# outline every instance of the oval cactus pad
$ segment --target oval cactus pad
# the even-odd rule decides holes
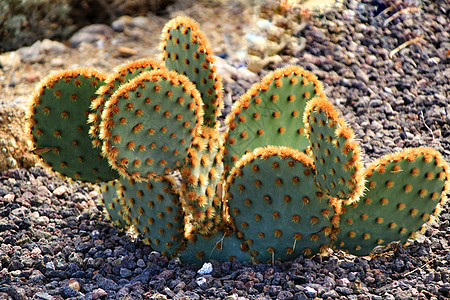
[[[191,82],[184,76],[173,71],[161,70],[146,72],[120,87],[107,102],[102,117],[100,136],[104,141],[102,149],[104,154],[112,165],[123,175],[138,180],[142,180],[166,174],[182,166],[193,138],[200,130],[202,123],[202,103],[199,93]]]
[[[181,188],[183,199],[183,208],[186,214],[186,228],[192,228],[194,231],[204,235],[211,235],[213,231],[218,229],[217,225],[221,222],[222,204],[222,198],[216,193],[218,186],[222,184],[223,178],[223,154],[222,156],[223,140],[220,134],[210,127],[204,126],[201,134],[194,138],[186,159],[186,164],[181,170],[182,181]],[[188,238],[190,234],[187,229],[186,235]]]
[[[234,220],[234,225],[247,243],[253,257],[257,260],[264,263],[272,260],[288,260],[303,254],[310,255],[317,253],[327,248],[332,234],[332,222],[334,211],[324,194],[317,189],[314,180],[314,168],[312,159],[302,153],[287,147],[256,148],[254,152],[245,155],[231,172],[227,180],[229,213]]]
[[[128,230],[129,226],[123,217],[122,208],[121,202],[119,198],[118,191],[120,185],[118,180],[112,180],[114,181],[104,182],[100,184],[102,195],[100,202],[104,206],[107,217],[114,225],[123,230]]]
[[[364,171],[360,156],[360,146],[354,139],[354,134],[352,130],[339,115],[332,104],[324,98],[316,97],[309,102],[305,109],[304,122],[306,125],[306,131],[311,144],[310,148],[314,160],[316,176],[315,178],[317,186],[330,197],[335,197],[340,199],[344,199],[348,202],[353,202],[358,200],[364,189]]]
[[[89,116],[88,120],[91,125],[89,132],[93,139],[93,143],[95,147],[101,146],[101,142],[99,138],[101,116],[103,112],[106,101],[109,99],[120,86],[126,83],[144,72],[164,68],[163,66],[154,60],[150,59],[143,59],[126,63],[117,67],[114,72],[107,77],[104,85],[97,91],[98,96],[92,103],[90,108],[94,111]]]
[[[256,84],[234,104],[231,113],[226,119],[229,129],[228,136],[225,143],[226,151],[224,159],[225,167],[227,172],[241,156],[259,147],[264,147],[270,145],[290,147],[303,152],[310,145],[304,131],[303,116],[306,104],[311,99],[316,96],[325,97],[321,84],[314,75],[297,66],[290,66],[268,74],[261,82]]]
[[[200,93],[204,104],[204,124],[210,127],[214,127],[220,124],[215,120],[221,113],[221,108],[223,108],[223,96],[221,78],[216,72],[216,67],[213,65],[214,57],[205,37],[199,28],[198,23],[189,17],[180,16],[169,21],[163,29],[161,38],[162,40],[161,46],[163,53],[163,58],[166,68],[187,76],[193,82]]]
[[[106,75],[91,69],[79,69],[70,71],[63,71],[50,75],[40,83],[35,92],[29,114],[29,126],[34,146],[33,152],[41,157],[46,164],[60,174],[76,180],[91,182],[109,181],[119,177],[117,173],[111,169],[106,159],[102,156],[99,148],[94,148],[88,133],[89,129],[87,118],[92,111],[90,109],[91,101],[96,98],[96,91],[104,82]]]
[[[422,147],[406,150],[385,156],[371,164],[367,170],[366,194],[358,201],[342,208],[344,212],[340,217],[340,231],[336,244],[339,248],[344,249],[355,255],[367,255],[378,245],[398,241],[404,242],[415,234],[433,215],[438,213],[449,189],[450,168],[439,152],[431,148]]]

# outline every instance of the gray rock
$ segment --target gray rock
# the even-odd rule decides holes
[[[41,51],[40,47],[41,41],[37,41],[31,46],[22,47],[16,51],[20,56],[22,62],[34,63],[35,62],[40,62],[45,58],[43,53]]]
[[[6,290],[7,294],[14,300],[23,300],[27,299],[26,291],[24,288],[16,286],[9,286],[11,287],[7,287]]]
[[[126,278],[131,277],[133,273],[132,272],[132,271],[126,268],[120,268],[120,276],[124,278]]]
[[[33,270],[32,273],[29,278],[33,283],[38,284],[42,284],[46,282],[47,280],[46,276],[41,272],[38,270]]]
[[[339,298],[339,294],[334,290],[329,290],[331,291],[326,292],[321,295],[321,297],[325,299],[329,297],[334,298]]]
[[[47,39],[43,39],[45,40],[35,42],[33,45],[25,47],[20,48],[15,52],[20,55],[22,62],[27,62],[32,63],[41,61],[46,57],[44,56],[66,53],[69,51],[69,48],[60,42]]]
[[[66,287],[61,287],[61,296],[64,298],[70,298],[77,297],[79,294],[79,292],[75,289],[69,286],[64,286]]]
[[[145,268],[146,266],[145,261],[142,259],[138,259],[137,262],[137,266],[141,268]]]
[[[53,296],[45,292],[38,292],[34,294],[33,299],[34,300],[52,300],[53,298]]]
[[[109,294],[106,291],[101,288],[98,288],[92,291],[92,299],[94,300],[98,299],[102,299],[106,297]]]
[[[66,53],[70,50],[67,46],[60,42],[47,39],[45,39],[41,41],[40,46],[40,50],[45,54],[61,54]]]
[[[294,295],[289,291],[281,291],[277,294],[276,299],[279,300],[289,300],[294,299]]]
[[[82,43],[87,43],[92,44],[105,39],[111,37],[114,31],[111,27],[104,24],[93,24],[82,28],[73,35],[69,40],[70,45],[73,49],[77,47]]]
[[[307,295],[304,294],[306,293],[300,292],[299,292],[295,294],[293,300],[307,300],[309,299]]]
[[[336,291],[337,292],[342,295],[348,295],[353,294],[353,289],[346,287],[337,286],[335,289]]]
[[[102,277],[99,277],[97,280],[99,287],[107,291],[111,290],[115,291],[119,289],[119,285],[117,283],[110,279]]]

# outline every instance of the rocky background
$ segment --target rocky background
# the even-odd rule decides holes
[[[232,103],[262,76],[274,68],[290,63],[296,63],[317,75],[324,85],[326,95],[334,102],[353,129],[362,146],[367,161],[405,147],[425,145],[436,147],[450,162],[450,0],[383,0],[339,1],[330,8],[319,10],[300,10],[302,27],[292,34],[298,41],[296,48],[285,47],[270,55],[277,56],[255,74],[247,69],[249,42],[249,33],[264,36],[259,25],[260,13],[257,6],[244,5],[245,1],[205,1],[190,2],[180,1],[165,8],[164,13],[117,17],[109,22],[84,26],[62,41],[43,39],[14,51],[0,54],[0,149],[0,268],[0,299],[316,299],[450,299],[450,210],[448,202],[440,217],[427,227],[423,235],[406,247],[393,244],[375,257],[356,257],[339,252],[282,263],[252,265],[235,261],[223,263],[212,261],[212,273],[202,275],[197,273],[200,267],[184,264],[177,259],[170,260],[144,245],[139,238],[117,230],[105,217],[98,201],[101,196],[98,187],[69,182],[58,178],[39,167],[28,151],[23,125],[27,102],[37,82],[50,72],[61,69],[90,66],[107,73],[124,61],[145,57],[159,58],[159,34],[165,22],[178,14],[189,15],[199,22],[217,56],[218,68],[224,79],[226,105],[224,113],[228,112]]]

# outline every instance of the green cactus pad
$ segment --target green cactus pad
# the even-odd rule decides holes
[[[311,144],[311,150],[314,160],[316,175],[316,184],[321,190],[329,196],[347,200],[347,202],[353,202],[358,200],[364,189],[364,182],[363,167],[360,156],[361,151],[358,143],[354,141],[354,135],[352,130],[343,120],[330,102],[323,98],[317,97],[309,102],[306,107],[304,117],[304,122],[306,125],[306,131]]]
[[[173,71],[161,70],[154,70],[140,75],[119,88],[106,103],[102,118],[100,139],[104,140],[102,148],[104,154],[113,167],[126,177],[131,177],[137,180],[142,180],[167,174],[183,165],[189,147],[193,139],[198,133],[202,124],[202,102],[198,91],[188,78]]]
[[[145,243],[151,245],[154,250],[171,257],[177,254],[184,246],[184,233],[183,214],[178,194],[175,189],[176,184],[172,178],[167,176],[157,181],[151,179],[147,182],[137,182],[123,178],[120,179],[121,186],[120,191],[121,198],[123,202],[122,205],[123,216],[129,225],[133,225],[137,232],[142,235]]]
[[[90,109],[91,101],[96,98],[96,90],[104,84],[105,75],[92,69],[78,69],[76,70],[58,72],[47,77],[38,85],[34,94],[29,113],[29,129],[32,135],[33,148],[32,152],[40,156],[46,165],[62,175],[77,180],[88,182],[96,182],[109,181],[118,177],[117,173],[111,169],[106,159],[101,155],[101,151],[92,147],[92,141],[88,133],[87,117],[91,113]]]
[[[376,246],[394,241],[404,242],[420,229],[425,222],[429,221],[431,217],[439,212],[440,207],[443,203],[450,186],[450,168],[438,151],[431,148],[420,147],[406,150],[385,156],[371,164],[367,170],[366,193],[359,201],[344,207],[340,220],[340,232],[337,237],[336,246],[356,255],[368,255]]]
[[[108,219],[110,219],[115,226],[122,230],[127,230],[129,227],[123,217],[122,208],[119,198],[118,191],[118,186],[120,185],[118,180],[113,180],[113,181],[101,183],[100,188],[101,186],[102,195],[101,204],[104,205],[106,213]]]
[[[234,225],[239,233],[247,243],[252,255],[256,261],[263,262],[275,260],[291,260],[301,254],[310,255],[323,251],[330,243],[330,236],[332,232],[332,222],[334,218],[334,210],[323,193],[316,189],[314,181],[314,168],[312,159],[304,154],[287,147],[272,147],[258,148],[243,157],[231,172],[227,180],[229,214],[234,220]]]
[[[162,41],[161,46],[163,53],[162,57],[165,63],[167,69],[176,71],[181,74],[185,75],[194,83],[201,94],[201,97],[204,103],[204,124],[212,128],[220,124],[215,120],[221,113],[221,108],[223,108],[223,99],[222,85],[220,76],[216,73],[216,69],[213,65],[214,59],[212,52],[203,34],[200,30],[196,21],[184,16],[180,16],[168,22],[162,32]]]
[[[216,194],[217,186],[223,182],[223,155],[222,151],[223,147],[223,140],[218,132],[211,128],[204,126],[200,135],[194,138],[192,145],[188,151],[187,161],[181,172],[183,180],[182,186],[183,204],[183,208],[186,214],[186,236],[189,237],[191,229],[195,232],[204,235],[209,235],[213,234],[222,219],[222,200],[220,196]]]
[[[93,140],[94,147],[98,147],[101,146],[101,142],[99,138],[101,116],[103,112],[105,103],[121,85],[136,77],[144,72],[164,68],[161,64],[151,59],[142,59],[123,64],[116,68],[115,71],[106,78],[105,85],[101,86],[97,92],[99,96],[92,102],[91,107],[93,111],[89,116],[88,121],[91,125],[89,132]]]
[[[251,262],[250,254],[246,251],[246,247],[241,239],[238,239],[235,234],[226,234],[220,231],[210,237],[206,237],[199,235],[195,235],[187,242],[187,246],[185,250],[179,254],[180,260],[196,265],[200,265],[211,260],[215,260],[223,262],[229,261],[236,259],[242,262]]]
[[[230,114],[226,119],[229,129],[225,144],[226,150],[224,160],[226,172],[230,170],[236,161],[246,153],[252,151],[256,148],[270,145],[290,147],[303,152],[310,145],[304,130],[303,116],[306,103],[315,96],[325,97],[321,84],[314,75],[297,66],[289,66],[268,74],[261,82],[256,84],[235,103]]]

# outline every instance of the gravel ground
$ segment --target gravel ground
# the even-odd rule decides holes
[[[450,209],[448,201],[439,219],[427,227],[427,231],[409,246],[393,245],[377,257],[355,257],[338,251],[308,259],[302,257],[286,263],[252,265],[235,261],[223,263],[212,261],[213,273],[202,275],[197,273],[200,266],[185,265],[177,259],[170,260],[144,245],[140,239],[118,231],[106,220],[98,203],[100,195],[98,187],[66,182],[36,167],[29,170],[13,169],[0,173],[0,299],[260,299],[450,299]],[[339,8],[311,18],[301,35],[306,37],[306,47],[296,57],[300,65],[316,74],[324,84],[326,94],[336,104],[355,131],[369,160],[404,147],[430,145],[438,149],[450,161],[450,24],[450,1],[399,1],[363,0],[346,2]],[[226,91],[231,91],[226,108],[255,81],[255,77],[242,70],[242,63],[222,49],[227,74],[232,80],[225,83]],[[389,53],[400,45],[417,37],[422,38],[393,55]],[[393,14],[403,8],[421,6],[418,13]],[[108,33],[113,40],[120,33]],[[384,10],[391,5],[392,11]]]

